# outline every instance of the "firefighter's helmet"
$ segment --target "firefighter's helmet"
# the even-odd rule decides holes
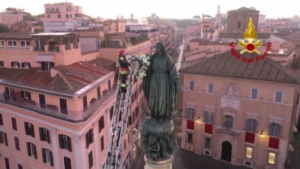
[[[120,56],[121,55],[124,55],[125,53],[125,49],[124,51],[123,49],[119,51]]]

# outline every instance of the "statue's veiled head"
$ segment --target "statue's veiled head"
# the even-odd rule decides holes
[[[162,42],[158,42],[157,44],[156,42],[156,51],[158,54],[159,55],[166,55],[166,52],[164,46]]]

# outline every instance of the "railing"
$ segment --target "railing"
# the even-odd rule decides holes
[[[65,50],[71,50],[71,48],[70,44],[65,44]]]
[[[60,50],[59,49],[59,45],[49,45],[48,50],[48,51],[53,52],[59,52]]]
[[[40,46],[42,47],[34,47],[34,51],[45,51],[45,50],[44,46]]]
[[[114,98],[115,91],[116,89],[116,85],[115,85],[110,89],[112,90],[108,91],[103,95],[102,95],[100,99],[94,101],[87,107],[84,110],[78,111],[71,110],[58,108],[56,105],[42,104],[31,100],[27,100],[22,98],[17,99],[8,97],[8,95],[2,94],[0,94],[0,102],[22,108],[36,112],[40,114],[46,115],[57,118],[73,122],[79,122],[84,121],[90,117],[95,111],[100,109],[101,106],[106,106],[107,102],[106,101]]]
[[[73,49],[77,49],[78,47],[78,43],[73,43]]]

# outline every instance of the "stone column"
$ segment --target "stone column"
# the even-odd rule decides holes
[[[146,156],[145,154],[144,159],[146,164],[145,165],[144,169],[172,169],[172,163],[174,158],[173,156],[170,158],[166,160],[160,161],[155,161],[149,160]]]
[[[54,161],[53,159],[54,164],[54,168],[56,169],[60,169],[60,162],[59,153],[58,151],[59,147],[57,134],[57,130],[56,128],[51,128],[50,130],[51,134],[51,138],[53,154]]]
[[[85,142],[84,136],[80,135],[74,135],[73,138],[74,142],[72,143],[74,143],[72,147],[74,150],[75,157],[76,169],[82,169],[86,168],[87,164],[87,161],[85,156],[86,154],[85,148],[85,144],[84,140]]]

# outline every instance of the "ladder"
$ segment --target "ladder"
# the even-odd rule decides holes
[[[127,90],[124,101],[122,101],[124,96],[121,91],[120,88],[120,74],[119,74],[117,83],[116,97],[114,106],[113,111],[113,119],[112,117],[113,123],[111,128],[111,132],[109,138],[109,142],[107,154],[107,158],[104,167],[106,169],[118,169],[122,166],[121,165],[120,163],[122,158],[123,142],[124,136],[127,130],[128,116],[129,116],[131,101],[132,89],[133,83],[134,85],[135,64],[136,64],[134,60],[131,61],[129,76],[127,82]],[[123,116],[120,127],[119,125],[120,111],[123,110]],[[121,103],[124,102],[124,104]]]

